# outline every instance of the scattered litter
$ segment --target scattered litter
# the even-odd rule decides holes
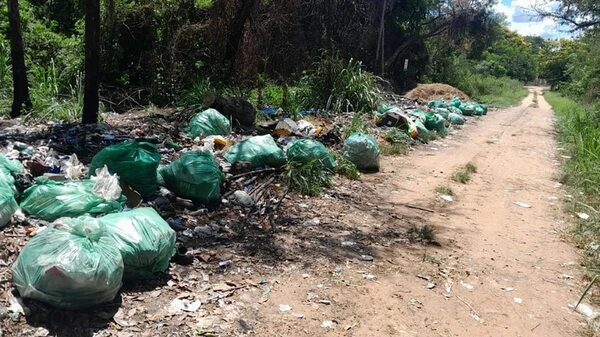
[[[441,199],[447,202],[452,202],[454,201],[452,197],[453,196],[447,195],[440,195],[440,199]]]
[[[600,313],[593,308],[593,307],[588,304],[584,303],[579,303],[579,304],[576,309],[577,312],[587,317],[587,318],[592,320],[597,318],[600,314]],[[572,309],[574,309],[576,305],[570,304],[567,306]]]
[[[324,300],[320,300],[317,302],[321,304],[330,305],[331,303],[331,301],[329,300],[322,299]]]
[[[430,282],[432,281],[432,278],[430,276],[418,274],[417,277],[419,278],[427,281]]]
[[[512,298],[514,299],[514,302],[518,304],[522,304],[523,303],[523,299],[516,297]]]
[[[306,274],[302,274],[302,277],[305,279],[310,277],[310,275],[305,273]]]
[[[566,280],[570,279],[574,279],[574,276],[573,275],[565,274],[563,273],[561,276],[561,278]]]
[[[513,201],[514,204],[522,208],[531,208],[532,206],[526,203],[519,201]]]
[[[300,313],[291,313],[291,317],[292,316],[296,318],[300,319],[304,318],[304,315]]]
[[[501,289],[507,292],[511,292],[515,290],[515,288],[511,287],[501,287]]]
[[[347,247],[356,245],[356,242],[352,241],[342,241],[341,244],[342,246]]]
[[[197,312],[201,305],[201,303],[199,300],[193,301],[191,301],[187,299],[181,299],[177,298],[172,301],[171,302],[168,308],[168,312],[174,314],[180,313],[184,311],[187,312]]]
[[[577,213],[577,215],[580,219],[587,220],[591,217],[586,213]]]
[[[361,255],[361,257],[360,257],[362,261],[372,261],[374,260],[373,256],[367,255]]]
[[[461,286],[462,286],[467,289],[469,290],[473,290],[474,289],[473,285],[470,284],[462,281],[460,281]]]
[[[225,268],[229,266],[233,263],[232,262],[231,260],[227,260],[223,261],[220,261],[219,263],[219,267],[224,268]]]
[[[367,280],[371,280],[370,281],[376,280],[376,276],[372,274],[366,274],[365,276],[364,274],[364,278]]]
[[[436,287],[436,284],[434,283],[428,283],[427,285],[427,289],[432,289]]]
[[[321,325],[322,328],[331,329],[335,329],[337,327],[337,323],[335,321],[327,320],[325,321],[323,321]]]
[[[24,305],[24,304],[21,298],[17,297],[15,297],[10,291],[8,294],[8,301],[10,305],[7,307],[8,312],[13,314],[26,316],[30,314],[30,309]]]
[[[279,310],[282,312],[287,312],[293,309],[292,308],[290,305],[284,304],[280,304],[279,306]]]

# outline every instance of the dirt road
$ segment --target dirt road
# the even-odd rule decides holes
[[[490,112],[485,118],[474,119],[463,129],[447,138],[422,147],[403,157],[385,157],[381,173],[363,177],[363,184],[374,186],[370,192],[361,192],[363,207],[355,205],[337,216],[338,223],[345,223],[347,227],[338,228],[340,241],[359,232],[373,237],[369,245],[374,262],[342,258],[336,267],[323,261],[321,271],[309,268],[293,268],[279,278],[269,295],[269,304],[257,309],[255,332],[261,336],[569,336],[576,336],[582,325],[580,315],[569,310],[567,305],[576,301],[581,291],[578,257],[574,248],[563,240],[568,218],[560,209],[564,191],[555,183],[559,172],[553,126],[554,117],[539,88],[530,88],[530,94],[518,107]],[[425,224],[434,226],[439,246],[405,245],[401,236],[391,233],[408,223],[418,226]],[[479,168],[468,184],[452,182],[450,176],[470,161]],[[449,203],[439,200],[433,189],[441,185],[451,187],[456,194],[456,201]],[[402,207],[403,202],[433,208],[434,213]],[[328,319],[337,324],[333,330],[320,326]],[[317,214],[323,219],[336,218],[333,211]],[[276,308],[280,304],[290,305],[291,310],[282,312]],[[530,204],[530,208],[519,207],[515,202]],[[331,243],[324,250],[337,250]],[[533,104],[536,91],[538,104]]]

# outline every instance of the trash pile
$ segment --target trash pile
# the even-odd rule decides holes
[[[60,131],[36,144],[23,142],[32,138],[17,131],[15,138],[4,133],[0,137],[0,193],[0,228],[11,223],[27,226],[32,237],[22,249],[13,266],[13,284],[22,297],[43,301],[59,308],[78,309],[112,301],[124,282],[140,282],[168,269],[171,259],[179,254],[179,243],[195,238],[198,216],[216,210],[260,218],[263,224],[288,193],[281,185],[285,183],[284,169],[288,163],[318,163],[318,169],[334,171],[338,163],[328,148],[335,148],[361,172],[379,171],[381,150],[377,137],[363,132],[350,132],[343,140],[340,130],[345,124],[321,120],[315,116],[297,120],[284,116],[268,115],[277,119],[261,123],[243,135],[232,132],[232,123],[247,128],[242,115],[210,108],[184,118],[185,127],[169,127],[166,122],[134,127],[131,131],[99,126],[93,129],[82,125],[63,130],[63,141],[59,141],[61,125],[52,125]],[[402,100],[400,104],[383,106],[374,114],[377,127],[396,130],[395,139],[419,139],[426,144],[433,133],[446,136],[449,126],[465,124],[465,116],[478,116],[487,114],[487,105],[454,98],[448,101],[436,100],[424,105],[411,100]]]
[[[167,271],[172,258],[177,255],[178,231],[185,236],[191,236],[185,221],[214,208],[241,207],[248,212],[264,215],[277,206],[282,198],[268,191],[278,178],[289,160],[299,162],[318,161],[325,170],[334,170],[336,163],[326,146],[314,138],[321,134],[322,129],[305,120],[295,121],[286,118],[276,122],[268,133],[260,132],[245,136],[232,133],[232,122],[216,109],[207,109],[193,115],[179,134],[168,133],[157,137],[143,137],[146,131],[135,129],[128,133],[105,128],[99,138],[110,140],[89,159],[89,165],[82,164],[76,154],[65,153],[63,144],[50,141],[30,145],[7,136],[0,146],[0,177],[0,227],[12,223],[26,226],[32,237],[21,250],[12,267],[14,286],[24,298],[35,299],[63,309],[80,309],[112,301],[124,282],[140,282],[157,273]],[[84,140],[92,142],[89,133],[99,129],[78,128],[84,135]],[[131,139],[123,138],[127,133]]]
[[[420,105],[414,101],[412,104],[405,104],[401,106],[395,105],[382,105],[375,114],[376,125],[380,127],[397,128],[408,134],[411,138],[419,140],[424,143],[429,143],[431,131],[443,137],[448,134],[448,128],[452,125],[465,125],[465,116],[482,116],[487,114],[489,106],[471,101],[462,102],[459,98],[455,97],[447,101],[442,99],[430,101],[425,105]]]

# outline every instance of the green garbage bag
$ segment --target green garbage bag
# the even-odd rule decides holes
[[[454,113],[450,113],[448,117],[448,119],[452,124],[459,125],[464,125],[465,121],[463,117],[461,115]]]
[[[90,167],[90,176],[95,174],[96,170],[106,165],[110,173],[118,175],[121,182],[128,185],[145,197],[149,196],[155,193],[158,187],[156,173],[160,160],[160,155],[157,150],[155,145],[146,142],[126,141],[125,142],[106,147],[93,157]]]
[[[175,253],[176,233],[160,215],[152,208],[140,208],[129,211],[109,214],[99,219],[106,227],[107,235],[114,239],[123,259],[124,269],[123,279],[127,281],[138,281],[148,278],[157,272],[162,272],[168,269],[170,259]]]
[[[482,115],[487,115],[488,111],[488,105],[486,104],[480,104],[481,109],[483,109],[483,111]]]
[[[474,106],[474,115],[478,116],[482,116],[484,114],[484,110],[483,107],[480,106],[482,105],[476,104]]]
[[[434,109],[434,111],[435,113],[440,115],[445,119],[447,119],[450,112],[450,110],[445,108],[438,108]]]
[[[379,163],[380,149],[377,140],[371,135],[360,133],[353,133],[345,140],[343,147],[343,155],[348,158],[351,162],[355,164],[358,169],[364,171],[375,171],[379,170]]]
[[[97,180],[86,179],[79,181],[75,181],[59,182],[50,180],[45,177],[40,177],[36,179],[36,184],[26,190],[23,195],[23,199],[20,206],[25,213],[44,220],[53,221],[62,217],[77,217],[85,214],[89,214],[93,215],[98,214],[108,213],[121,210],[126,202],[126,197],[121,194],[121,190],[118,186],[118,181],[109,183],[104,187],[104,180]]]
[[[194,115],[187,126],[187,133],[190,138],[203,137],[214,135],[226,136],[231,134],[232,129],[230,120],[215,109],[208,109]]]
[[[464,116],[473,116],[475,113],[475,105],[471,103],[463,103],[459,108]]]
[[[427,129],[433,131],[439,132],[443,132],[445,129],[445,120],[441,115],[428,112],[426,116],[424,124]]]
[[[0,185],[4,185],[9,187],[16,194],[16,189],[14,185],[15,184],[15,180],[14,176],[19,173],[23,172],[23,166],[19,161],[15,160],[10,160],[6,158],[4,154],[0,154]]]
[[[220,188],[221,184],[224,179],[224,175],[221,171],[212,154],[205,152],[194,151],[186,153],[169,165],[163,168],[159,171],[165,184],[165,187],[180,197],[188,199],[205,204],[208,204],[219,200],[221,193]]]
[[[0,228],[6,226],[10,221],[12,216],[19,208],[15,198],[14,192],[10,185],[0,183]]]
[[[453,106],[451,106],[447,108],[450,113],[454,113],[460,115],[462,115],[462,111],[458,108]]]
[[[430,135],[429,131],[421,121],[417,120],[414,122],[417,127],[418,132],[417,137],[417,139],[424,143],[428,143],[430,138]]]
[[[458,108],[461,104],[462,103],[460,99],[456,97],[455,97],[450,101],[449,105],[454,107]]]
[[[336,164],[334,159],[326,147],[321,143],[317,141],[309,139],[295,140],[291,143],[287,150],[287,156],[289,161],[295,161],[304,163],[312,161],[318,161],[325,167],[332,170],[335,168]]]
[[[286,157],[283,151],[275,142],[271,135],[265,135],[263,136],[256,136],[237,143],[232,147],[229,150],[224,156],[227,161],[232,164],[239,162],[248,162],[254,167],[279,167],[286,164]]]
[[[447,108],[448,106],[448,104],[442,99],[438,99],[440,100],[433,100],[429,102],[428,103],[428,107],[431,108]]]
[[[113,239],[106,235],[106,227],[96,219],[89,217],[61,219],[33,237],[23,248],[12,268],[13,283],[22,297],[29,298],[45,302],[62,309],[79,309],[93,306],[102,303],[112,301],[122,285],[123,267],[123,261]]]
[[[426,113],[423,111],[419,109],[415,109],[410,111],[409,112],[410,115],[418,118],[423,122],[425,122],[426,118]]]

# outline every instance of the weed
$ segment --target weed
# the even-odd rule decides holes
[[[453,190],[449,187],[444,185],[440,185],[435,188],[435,192],[441,195],[444,195],[455,196],[455,194]]]
[[[473,174],[473,173],[477,173],[477,167],[474,163],[470,162],[465,165],[465,170],[470,173]]]
[[[386,143],[382,143],[384,144],[380,144],[381,151],[383,155],[387,156],[398,155],[405,155],[408,153],[409,149],[408,144],[404,143],[391,143],[393,144]]]
[[[333,153],[336,161],[336,168],[335,170],[337,174],[347,177],[348,179],[355,180],[359,179],[360,173],[355,164],[348,160],[346,157],[339,153]]]
[[[433,141],[438,139],[439,138],[439,134],[435,131],[429,131],[429,141]]]
[[[385,137],[385,138],[388,142],[396,144],[397,143],[403,143],[408,145],[412,142],[412,138],[406,133],[396,128],[392,128],[386,132]]]
[[[461,184],[465,184],[470,181],[471,177],[470,173],[468,171],[462,170],[460,170],[456,172],[451,177],[453,181],[463,183]]]
[[[376,109],[380,101],[379,89],[376,83],[376,76],[364,70],[361,62],[353,59],[345,62],[337,53],[323,52],[320,58],[307,73],[301,82],[308,90],[299,91],[301,101],[304,108],[324,108],[329,111],[338,112],[368,112]]]
[[[407,234],[410,242],[415,242],[430,243],[435,242],[435,232],[434,228],[428,225],[418,226],[411,226],[408,230]]]
[[[305,195],[314,196],[318,195],[326,188],[330,187],[333,176],[333,172],[323,167],[323,166],[319,161],[315,160],[303,163],[292,161],[288,163],[288,175],[290,188]]]
[[[354,114],[354,115],[350,124],[345,130],[344,128],[343,137],[345,139],[347,138],[354,133],[367,133],[368,128],[367,127],[363,120],[363,115],[359,113]]]

